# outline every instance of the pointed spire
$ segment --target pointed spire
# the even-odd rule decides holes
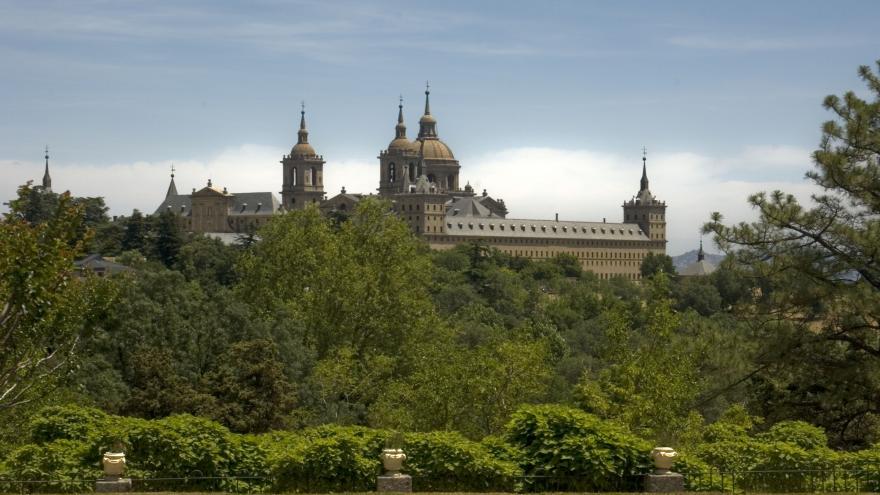
[[[640,192],[649,190],[649,183],[646,172],[646,160],[647,150],[643,146],[643,168],[642,175],[640,183]]]
[[[425,109],[424,114],[426,115],[430,115],[430,105],[429,101],[430,89],[429,81],[426,81],[426,88],[425,93],[426,97],[425,102]]]
[[[45,151],[45,168],[44,175],[42,179],[42,186],[46,191],[51,191],[51,179],[49,171],[49,148],[46,144]]]
[[[406,127],[404,123],[402,111],[402,105],[403,99],[401,94],[399,101],[399,112],[398,117],[397,124],[395,128],[396,132],[396,136],[395,139],[406,138]]]
[[[308,143],[308,132],[306,128],[304,113],[305,106],[304,101],[301,104],[301,118],[300,127],[298,133],[298,139],[297,144],[303,144]]]
[[[703,250],[703,246],[702,237],[700,240],[700,245],[699,250],[697,256],[697,262],[702,261],[705,259],[705,255]]]
[[[172,196],[177,196],[178,194],[175,183],[174,179],[175,175],[175,169],[173,163],[171,165],[171,172],[170,176],[171,178],[170,183],[168,189],[166,193],[166,199]]]
[[[421,139],[437,139],[436,124],[436,120],[430,113],[430,102],[429,104],[430,86],[426,80],[425,101],[425,112],[420,121],[420,128],[418,138]]]

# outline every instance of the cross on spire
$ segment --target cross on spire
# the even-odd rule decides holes
[[[647,150],[646,147],[643,147],[642,152],[643,150],[643,162],[646,161]]]

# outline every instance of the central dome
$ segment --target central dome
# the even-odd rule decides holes
[[[438,139],[425,139],[415,141],[414,143],[420,151],[424,159],[453,160],[455,159],[452,151],[445,143]]]

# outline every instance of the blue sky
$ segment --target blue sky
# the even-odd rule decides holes
[[[233,190],[280,190],[280,155],[294,143],[300,101],[305,99],[312,144],[326,157],[328,189],[373,190],[378,180],[377,154],[393,136],[398,94],[403,95],[410,136],[414,135],[423,103],[424,81],[430,79],[439,132],[461,161],[463,178],[505,199],[514,217],[551,217],[556,211],[571,219],[619,221],[620,203],[637,189],[642,145],[648,148],[652,190],[670,203],[671,255],[696,245],[698,225],[717,209],[734,219],[749,218],[744,201],[748,192],[779,187],[807,195],[810,187],[801,180],[810,165],[809,153],[819,141],[819,125],[830,117],[820,104],[826,94],[863,89],[855,70],[880,58],[880,36],[875,35],[880,2],[625,2],[295,2],[266,0],[257,2],[65,1],[0,2],[0,196],[11,197],[16,184],[41,176],[42,146],[50,144],[56,189],[68,188],[78,195],[104,195],[115,213],[154,209],[164,193],[170,162],[177,164],[180,190],[202,185],[209,177]]]

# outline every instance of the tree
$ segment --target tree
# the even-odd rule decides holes
[[[158,258],[166,267],[171,267],[176,264],[180,250],[183,244],[183,238],[179,224],[177,215],[170,211],[164,211],[158,217],[156,224],[155,250]]]
[[[806,175],[823,191],[812,196],[813,207],[804,206],[794,197],[780,191],[753,194],[748,201],[758,211],[758,221],[727,226],[718,212],[703,229],[714,234],[717,244],[734,259],[753,286],[762,288],[750,311],[752,318],[768,320],[768,337],[776,341],[767,347],[777,351],[767,355],[761,366],[767,373],[757,375],[764,383],[765,400],[770,400],[778,411],[817,421],[844,443],[879,437],[865,429],[880,413],[880,405],[875,399],[880,392],[880,383],[876,381],[880,351],[880,229],[880,79],[868,66],[861,66],[858,73],[866,83],[872,99],[867,102],[852,92],[825,97],[824,106],[836,116],[823,124],[821,143],[812,156],[816,167]]]
[[[320,360],[339,347],[349,346],[361,359],[372,353],[393,355],[414,336],[437,320],[427,291],[431,270],[426,246],[410,232],[407,226],[388,211],[387,204],[376,200],[366,200],[359,203],[351,217],[334,231],[332,223],[315,208],[287,213],[272,220],[260,232],[261,241],[243,254],[237,266],[243,280],[238,288],[241,296],[269,315],[281,307],[302,323]]]
[[[665,254],[660,254],[649,252],[645,257],[641,264],[640,271],[642,278],[649,278],[660,272],[672,275],[676,274],[676,271],[671,257]]]
[[[294,386],[287,381],[279,358],[278,347],[270,340],[252,340],[235,343],[226,351],[213,370],[208,373],[205,378],[207,391],[213,396],[214,402],[206,414],[237,432],[258,433],[285,427],[287,418],[296,401]]]
[[[659,272],[649,283],[652,294],[646,305],[633,315],[618,305],[603,314],[605,333],[599,343],[600,358],[607,363],[599,369],[585,372],[575,391],[578,402],[587,411],[624,422],[634,431],[663,442],[675,442],[686,431],[703,385],[697,358],[701,353],[684,345],[688,339],[681,330],[681,316],[673,311],[672,302],[668,297],[668,278]]]
[[[53,215],[37,223],[29,222],[30,209],[20,209],[28,204],[24,199],[34,197],[33,189],[27,184],[19,189],[19,200],[11,202],[11,209],[0,223],[0,410],[14,407],[33,400],[67,367],[74,356],[83,334],[89,330],[94,320],[99,317],[112,296],[106,285],[94,280],[73,280],[73,260],[81,254],[83,245],[88,241],[88,232],[83,233],[83,207],[74,205],[69,193],[60,194]]]
[[[149,226],[147,221],[139,210],[135,209],[130,217],[125,220],[125,230],[122,241],[122,251],[136,250],[145,255],[148,247]]]

